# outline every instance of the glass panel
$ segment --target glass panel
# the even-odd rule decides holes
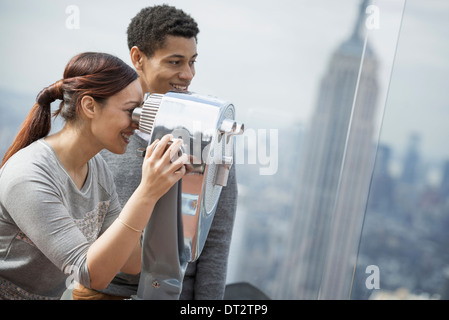
[[[260,117],[264,116],[278,134],[270,137],[269,145],[277,144],[278,148],[270,151],[271,160],[275,157],[278,170],[273,175],[263,176],[261,170],[267,165],[259,163],[259,168],[250,168],[248,162],[238,168],[241,193],[231,258],[229,280],[234,281],[249,281],[273,298],[290,299],[348,299],[373,165],[381,119],[386,98],[403,9],[404,1],[367,1],[339,2],[335,8],[331,1],[315,1],[315,6],[294,10],[297,21],[308,26],[305,30],[296,25],[295,52],[298,59],[306,61],[308,65],[304,72],[297,72],[292,92],[276,96],[275,107],[258,114],[257,122],[252,118],[244,119],[247,128],[261,128]],[[259,129],[257,144],[258,149],[264,140]],[[280,121],[284,111],[292,121]],[[312,91],[316,98],[303,101]],[[278,26],[287,28],[284,21],[278,20]],[[309,50],[316,51],[313,56],[306,55]],[[251,154],[250,143],[245,151]],[[265,93],[264,98],[270,99],[270,93]]]
[[[448,93],[447,86],[449,79],[449,48],[447,44],[449,4],[443,1],[426,1],[408,0],[405,8],[399,44],[383,124],[363,229],[351,297],[353,299],[449,299],[449,271],[448,228],[449,224],[448,205],[449,152],[446,146],[449,133]]]

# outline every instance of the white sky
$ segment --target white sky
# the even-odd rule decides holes
[[[239,0],[180,0],[164,2],[179,7],[194,17],[201,30],[199,35],[197,73],[190,89],[198,93],[214,95],[233,102],[237,109],[237,117],[250,125],[266,128],[280,128],[308,119],[315,102],[320,78],[324,74],[331,52],[351,34],[359,7],[360,0],[285,0],[273,1]],[[79,0],[62,1],[46,0],[35,1],[17,0],[0,0],[0,37],[2,45],[0,52],[0,89],[36,94],[44,87],[61,78],[64,67],[71,57],[82,51],[102,51],[114,54],[129,62],[126,40],[126,29],[131,18],[143,7],[163,2],[136,0],[131,1]],[[382,140],[397,146],[404,146],[412,129],[421,132],[423,137],[423,151],[432,155],[449,158],[449,151],[444,148],[449,129],[445,125],[449,121],[448,90],[444,89],[449,79],[449,44],[446,40],[449,35],[449,2],[444,0],[408,0],[382,131]],[[380,27],[372,38],[374,48],[382,58],[388,72],[395,50],[397,25],[401,15],[402,0],[377,0],[380,7]],[[68,5],[76,5],[80,11],[80,28],[76,30],[66,28]],[[389,77],[387,72],[382,77],[382,83],[386,89]]]

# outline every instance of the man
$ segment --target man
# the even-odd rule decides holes
[[[165,93],[171,90],[182,91],[187,91],[195,73],[195,62],[197,55],[197,35],[199,31],[197,24],[189,15],[174,7],[166,5],[159,5],[142,9],[132,20],[127,30],[131,61],[138,73],[143,92],[156,93]],[[237,189],[235,173],[235,166],[233,166],[229,175],[227,186],[223,188],[211,228],[202,252],[197,261],[190,263],[186,271],[180,299],[223,299],[225,286],[228,255],[235,214],[237,198]],[[114,174],[118,195],[123,206],[140,182],[141,174],[140,168],[143,160],[135,154],[137,148],[146,147],[148,143],[143,137],[143,133],[136,131],[124,155],[116,155],[106,151],[101,153]],[[136,293],[138,282],[138,277],[123,274],[119,274],[113,282],[104,292],[110,294],[121,296],[129,296]]]

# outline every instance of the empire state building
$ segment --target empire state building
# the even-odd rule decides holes
[[[374,137],[377,111],[378,80],[376,75],[377,61],[373,50],[368,44],[365,24],[368,1],[362,1],[352,34],[335,51],[331,57],[326,73],[322,79],[316,104],[306,136],[304,149],[299,159],[298,191],[286,251],[283,269],[279,273],[277,296],[282,299],[295,299],[338,298],[348,290],[348,282],[347,273],[353,271],[349,268],[357,252],[357,246],[367,198],[370,178],[373,164],[371,156],[375,147]],[[335,296],[327,294],[332,291]]]

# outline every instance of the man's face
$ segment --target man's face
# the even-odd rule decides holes
[[[191,81],[195,74],[195,69],[194,65],[197,55],[196,38],[187,38],[176,36],[167,36],[164,47],[156,50],[153,56],[149,58],[143,55],[142,67],[139,71],[141,84],[144,92],[157,93],[164,94],[169,91],[187,91]]]

